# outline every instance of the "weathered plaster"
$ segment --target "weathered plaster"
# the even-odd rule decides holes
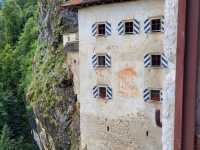
[[[164,46],[164,50],[170,61],[169,67],[169,71],[167,73],[165,78],[163,79],[165,80],[164,89],[165,93],[164,94],[164,99],[162,107],[163,113],[162,112],[163,120],[162,118],[163,127],[162,134],[163,134],[162,138],[163,150],[173,150],[174,132],[174,119],[175,99],[175,72],[176,68],[175,63],[176,65],[176,61],[177,33],[177,24],[178,4],[178,0],[166,0],[165,3],[165,27]]]
[[[162,149],[161,134],[162,130],[155,123],[155,110],[160,108],[160,102],[149,103],[145,103],[143,99],[143,90],[148,87],[157,88],[162,88],[167,69],[155,68],[148,69],[144,68],[144,54],[152,52],[163,52],[163,33],[145,34],[143,29],[144,27],[144,21],[149,17],[162,16],[164,13],[164,0],[139,0],[141,1],[136,1],[97,6],[84,8],[79,10],[79,43],[80,73],[80,94],[78,95],[80,102],[80,115],[81,137],[81,148],[89,150],[136,150],[158,150]],[[117,32],[117,25],[121,20],[136,18],[140,23],[140,33],[137,35],[130,35],[120,36]],[[112,58],[112,64],[111,68],[103,69],[101,68],[94,70],[91,63],[91,57],[94,52],[97,53],[110,53]],[[96,38],[91,35],[91,28],[92,24],[100,21],[109,21],[112,25],[112,35],[108,37],[100,37]],[[92,94],[92,87],[98,84],[107,84],[113,87],[113,96],[112,100],[108,101],[93,98]]]

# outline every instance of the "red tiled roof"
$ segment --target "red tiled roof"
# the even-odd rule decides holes
[[[77,8],[86,7],[94,5],[98,5],[112,3],[118,2],[129,1],[134,1],[132,0],[71,0],[69,1],[68,1],[61,5],[62,8]]]

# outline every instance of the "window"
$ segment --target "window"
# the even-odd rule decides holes
[[[103,55],[99,55],[98,57],[97,55],[98,62],[98,66],[101,67],[105,67],[106,63],[105,62],[105,56]]]
[[[105,33],[105,24],[99,24],[97,25],[98,27],[98,35],[105,35],[106,31]]]
[[[160,101],[161,97],[160,99],[160,94],[161,94],[160,90],[151,90],[150,93],[151,98],[150,96],[151,100],[156,101]]]
[[[106,91],[106,87],[99,87],[99,97],[102,98],[106,98],[106,94],[107,96]]]
[[[91,59],[93,67],[94,68],[110,68],[111,66],[111,55],[108,53],[102,53],[104,54],[100,53],[95,54],[97,53],[93,54]]]
[[[97,85],[93,87],[92,92],[94,98],[100,98],[109,100],[112,99],[112,88],[110,86],[106,85]]]
[[[154,67],[160,67],[161,65],[161,55],[151,55],[151,66]]]
[[[133,21],[127,21],[129,22],[125,22],[125,34],[132,34],[133,32]]]
[[[154,32],[160,32],[161,30],[161,19],[160,18],[158,19],[152,19],[151,22],[151,31]]]

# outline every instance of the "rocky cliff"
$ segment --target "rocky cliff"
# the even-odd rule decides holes
[[[80,135],[79,118],[79,106],[76,93],[75,94],[74,87],[73,74],[65,63],[67,59],[67,55],[64,51],[62,44],[62,34],[65,32],[73,32],[77,30],[77,13],[74,11],[64,10],[66,11],[61,11],[60,6],[62,2],[61,0],[39,0],[39,25],[40,29],[39,32],[38,47],[35,56],[33,60],[33,79],[31,83],[27,94],[27,98],[33,108],[33,116],[32,131],[33,135],[39,146],[41,150],[75,150],[79,149],[79,139]]]

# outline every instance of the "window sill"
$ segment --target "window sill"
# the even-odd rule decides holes
[[[95,70],[96,69],[97,70],[101,70],[110,68],[111,67],[103,66],[96,66]]]
[[[103,34],[102,34],[98,34],[94,37],[99,38],[106,38],[108,36]]]
[[[160,66],[149,66],[148,69],[164,69],[164,67]]]

